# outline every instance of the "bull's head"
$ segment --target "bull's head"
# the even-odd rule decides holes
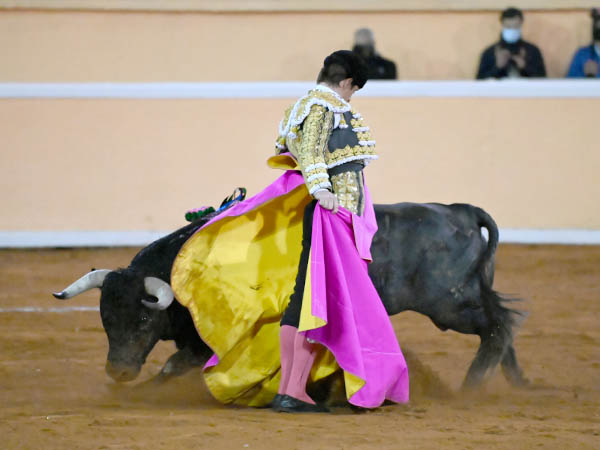
[[[68,299],[94,288],[101,288],[100,310],[102,322],[108,337],[109,349],[106,365],[106,373],[116,381],[129,381],[136,378],[149,353],[160,338],[168,332],[169,322],[166,310],[173,302],[174,296],[169,284],[158,278],[142,276],[132,268],[115,270],[93,270],[69,286],[61,292],[52,294],[60,300]],[[155,297],[157,301],[149,301],[148,297]]]

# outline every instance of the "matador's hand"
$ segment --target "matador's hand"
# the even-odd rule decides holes
[[[318,200],[320,205],[324,208],[332,211],[334,214],[338,212],[338,202],[337,197],[333,193],[328,190],[324,189],[320,189],[313,194],[314,198]]]

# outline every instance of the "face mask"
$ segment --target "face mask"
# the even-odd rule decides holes
[[[510,28],[503,28],[502,31],[502,39],[506,42],[510,44],[514,44],[514,43],[518,42],[521,36],[521,31],[520,29]]]

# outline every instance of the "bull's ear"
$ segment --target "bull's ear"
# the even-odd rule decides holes
[[[93,270],[85,275],[62,291],[57,293],[53,293],[54,297],[58,299],[68,299],[93,288],[101,288],[107,275],[113,271],[105,269],[98,270]]]
[[[146,277],[144,280],[144,285],[147,293],[158,298],[158,302],[151,302],[144,300],[140,301],[147,307],[156,310],[163,310],[168,308],[174,299],[174,295],[169,284],[158,278],[152,277]]]

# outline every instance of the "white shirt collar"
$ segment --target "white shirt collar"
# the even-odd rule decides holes
[[[327,86],[326,86],[322,84],[318,84],[312,89],[332,94],[338,100],[344,105],[350,108],[350,104],[346,101],[336,92]]]

